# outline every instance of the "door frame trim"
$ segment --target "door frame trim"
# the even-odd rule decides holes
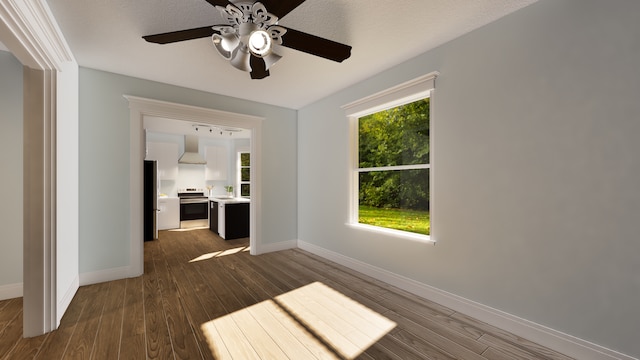
[[[251,130],[251,187],[250,224],[250,254],[255,255],[261,253],[261,238],[259,229],[261,229],[261,216],[257,209],[261,209],[261,170],[262,164],[261,153],[262,129],[263,117],[242,114],[170,102],[127,95],[122,95],[129,101],[130,115],[130,207],[131,214],[130,239],[130,255],[129,276],[133,277],[142,275],[144,271],[143,246],[143,166],[145,151],[144,116],[151,116],[183,121],[242,128]]]
[[[66,62],[76,62],[45,0],[0,1],[0,40],[24,66],[24,153],[23,238],[23,337],[32,337],[54,330],[58,327],[56,250],[57,214],[56,190],[57,156],[56,132],[57,116],[57,74]]]

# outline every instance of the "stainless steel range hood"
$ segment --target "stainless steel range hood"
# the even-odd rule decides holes
[[[206,164],[205,159],[199,154],[198,149],[198,137],[194,135],[185,135],[185,151],[183,155],[178,160],[179,164],[197,164],[201,165]]]

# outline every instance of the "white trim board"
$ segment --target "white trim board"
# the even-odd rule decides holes
[[[39,69],[61,70],[63,62],[75,61],[73,56],[45,0],[27,0],[25,1],[6,1],[0,2],[0,29],[5,28],[13,36],[4,36],[3,31],[0,31],[0,39],[4,44],[20,61],[24,65]]]
[[[561,353],[579,359],[604,360],[638,360],[632,357],[544,326],[473,301],[431,286],[416,281],[375,266],[363,262],[306,242],[298,240],[298,248],[332,261],[427,299],[474,318]]]
[[[123,279],[132,277],[136,277],[138,275],[131,275],[132,271],[131,266],[125,266],[123,267],[115,268],[91,272],[83,273],[79,274],[79,285],[83,286],[105,282]]]
[[[144,116],[150,116],[161,117],[166,119],[243,128],[251,131],[250,147],[251,151],[251,183],[252,194],[250,206],[250,252],[253,256],[262,252],[261,232],[262,226],[261,210],[262,124],[264,118],[250,115],[229,112],[213,109],[127,95],[122,96],[129,102],[130,114],[130,180],[129,178],[131,219],[130,240],[130,261],[129,272],[126,277],[135,277],[143,274],[143,266],[142,191],[143,163],[145,151],[144,128]]]
[[[260,248],[260,252],[257,254],[263,254],[267,253],[280,251],[297,248],[298,241],[296,240],[291,240],[287,241],[283,241],[275,243],[267,244],[263,244]]]
[[[14,284],[2,285],[0,287],[0,300],[4,300],[21,297],[23,296],[23,283],[18,283]]]
[[[62,318],[64,314],[68,308],[79,287],[79,276],[76,276],[70,285],[65,292],[63,296],[59,301],[57,305],[57,309],[65,309],[65,311],[58,311],[56,322],[56,328],[58,327]]]

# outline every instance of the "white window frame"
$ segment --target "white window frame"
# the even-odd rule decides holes
[[[389,235],[398,238],[430,243],[435,243],[434,231],[433,202],[434,187],[433,176],[433,151],[434,147],[433,130],[434,120],[430,117],[430,156],[429,165],[418,165],[423,168],[429,168],[430,204],[430,217],[431,235],[426,235],[358,223],[359,195],[359,186],[358,182],[360,171],[373,169],[359,169],[358,122],[361,117],[413,102],[426,98],[431,98],[430,115],[433,109],[433,101],[435,86],[435,82],[438,72],[432,72],[417,78],[364,98],[342,106],[349,121],[350,133],[350,193],[348,225],[358,229]],[[386,170],[401,170],[407,166],[389,166]],[[372,170],[384,170],[381,168],[376,168]]]
[[[244,197],[241,194],[242,193],[241,186],[245,184],[250,186],[250,192],[251,190],[251,181],[242,181],[242,173],[241,158],[241,154],[246,153],[251,155],[250,148],[239,148],[236,152],[236,162],[237,166],[236,167],[237,171],[236,178],[236,186],[238,197]],[[251,164],[248,168],[250,169],[250,180],[252,176]],[[249,199],[252,197],[250,195],[249,197],[245,197]]]

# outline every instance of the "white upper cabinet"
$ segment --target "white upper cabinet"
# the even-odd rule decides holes
[[[205,169],[205,180],[228,180],[228,149],[223,146],[207,146],[205,149],[205,158],[207,163]]]
[[[157,160],[158,176],[159,180],[176,180],[178,176],[178,169],[179,147],[178,143],[152,142],[147,142],[147,151],[146,160]]]

